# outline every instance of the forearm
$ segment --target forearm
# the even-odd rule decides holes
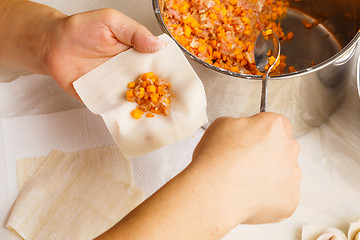
[[[64,14],[50,7],[40,4],[25,0],[2,0],[0,3],[0,65],[5,65],[19,67],[33,72],[45,74],[47,73],[44,65],[44,58],[47,50],[48,42],[52,25],[65,16]]]
[[[186,169],[148,199],[112,228],[104,234],[97,238],[97,240],[113,240],[122,239],[133,240],[140,239],[155,240],[170,239],[174,240],[179,239],[183,240],[198,239],[219,239],[235,226],[234,216],[227,215],[223,210],[229,206],[222,206],[221,197],[207,182],[201,175],[195,171]]]

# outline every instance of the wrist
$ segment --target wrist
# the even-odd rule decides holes
[[[28,51],[32,53],[34,57],[34,63],[32,67],[34,72],[48,75],[47,67],[47,53],[49,50],[52,41],[55,37],[55,31],[60,23],[66,16],[60,12],[54,9],[49,9],[48,12],[43,15],[45,20],[40,20],[36,29],[33,34],[30,35],[27,41],[29,43],[27,47]],[[33,40],[36,43],[32,43]]]
[[[236,188],[235,188],[233,184],[228,182],[228,179],[223,177],[222,174],[218,175],[218,171],[216,170],[216,166],[212,168],[209,163],[208,168],[199,168],[196,166],[190,165],[187,170],[192,176],[192,182],[196,182],[196,184],[200,186],[206,199],[203,199],[203,202],[209,204],[208,208],[211,209],[213,217],[217,220],[213,223],[216,224],[219,231],[223,235],[225,234],[234,228],[239,224],[245,222],[246,218],[246,213],[244,208],[245,204],[239,199],[237,197],[235,193],[240,191]]]
[[[25,0],[13,0],[11,1],[5,1],[0,4],[0,9],[3,14],[0,18],[1,27],[0,36],[0,64],[12,66],[28,70],[37,73],[46,74],[46,71],[44,67],[45,56],[53,30],[58,21],[66,16],[57,10],[47,6]]]
[[[249,209],[250,205],[248,201],[252,198],[246,193],[246,189],[250,186],[245,186],[245,180],[240,176],[234,176],[234,170],[230,163],[220,160],[208,155],[201,155],[195,157],[188,168],[193,169],[190,171],[196,171],[201,176],[204,185],[209,185],[205,188],[213,192],[209,194],[214,198],[218,208],[221,221],[228,231],[240,224],[245,223],[249,216]]]

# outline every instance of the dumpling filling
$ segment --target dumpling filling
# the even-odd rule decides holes
[[[138,103],[137,107],[130,113],[133,118],[138,119],[145,113],[146,117],[150,118],[154,117],[154,114],[162,114],[166,116],[170,115],[170,104],[172,95],[170,91],[171,84],[164,79],[156,75],[152,72],[148,72],[140,75],[135,82],[130,82],[128,85],[129,90],[126,93],[126,97],[128,101]]]

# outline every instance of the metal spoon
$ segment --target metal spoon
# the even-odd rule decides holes
[[[266,29],[261,31],[257,37],[254,50],[255,62],[257,69],[261,72],[267,74],[263,77],[262,84],[261,101],[260,112],[266,112],[267,96],[267,85],[269,74],[275,65],[278,60],[280,56],[280,43],[278,38],[274,32],[270,29]],[[271,56],[274,56],[276,60],[266,71],[265,67],[269,62],[268,58]],[[268,52],[272,54],[268,57]]]

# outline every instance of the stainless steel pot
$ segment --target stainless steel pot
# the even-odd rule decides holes
[[[294,39],[282,44],[283,53],[288,56],[287,65],[295,65],[297,72],[284,74],[270,79],[268,86],[268,111],[276,112],[284,115],[290,119],[294,128],[294,136],[298,136],[323,123],[339,106],[344,96],[347,84],[353,71],[359,71],[358,78],[360,73],[360,51],[358,45],[360,38],[360,0],[303,0],[301,1],[291,1],[289,10],[287,15],[282,21],[284,32],[293,31],[295,35]],[[209,124],[219,116],[229,116],[236,117],[249,116],[259,112],[261,87],[261,77],[230,72],[211,65],[194,56],[179,44],[178,44],[184,52],[205,86],[207,96]],[[156,16],[164,32],[171,35],[164,23],[162,15],[165,0],[153,0],[153,5]],[[301,23],[305,19],[311,22],[317,18],[321,24],[307,31]],[[316,62],[314,66],[310,66],[312,62]]]

